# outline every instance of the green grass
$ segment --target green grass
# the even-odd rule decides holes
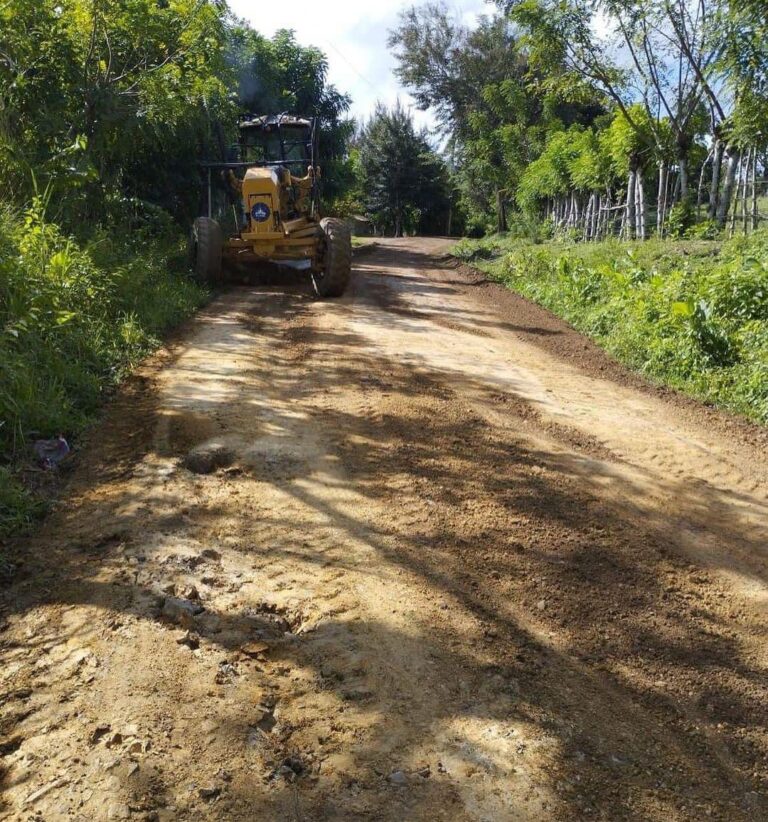
[[[206,292],[187,277],[182,238],[167,229],[128,231],[124,228],[96,235],[81,244],[63,234],[57,226],[45,221],[40,204],[22,214],[0,207],[0,469],[0,537],[19,531],[40,511],[39,502],[15,479],[15,468],[30,460],[32,440],[62,434],[75,441],[117,383],[158,343],[165,332],[191,314],[206,298]]]
[[[768,231],[724,242],[705,240],[582,243],[552,242],[541,244],[497,235],[476,241],[463,240],[454,247],[453,254],[487,272],[491,277],[558,314],[622,362],[658,382],[670,385],[709,403],[721,406],[768,425]]]

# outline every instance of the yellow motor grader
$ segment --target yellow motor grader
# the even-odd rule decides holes
[[[319,190],[320,168],[317,162],[318,119],[281,114],[243,117],[239,124],[240,140],[234,150],[236,156],[228,162],[209,162],[201,164],[207,176],[207,215],[196,219],[192,228],[191,248],[195,273],[199,279],[211,283],[221,282],[224,271],[267,262],[308,271],[315,293],[322,298],[340,297],[344,292],[350,279],[352,254],[350,229],[343,220],[319,217]]]

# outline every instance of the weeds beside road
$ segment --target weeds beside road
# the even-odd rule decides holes
[[[29,460],[31,440],[39,437],[76,436],[94,416],[107,394],[127,372],[158,343],[161,335],[193,312],[206,298],[206,292],[184,275],[183,241],[171,232],[118,231],[94,235],[86,244],[65,236],[58,226],[45,220],[41,203],[22,214],[0,209],[0,455],[0,537],[26,525],[40,503],[13,478],[18,460]]]
[[[623,243],[612,241],[592,244],[557,242],[539,244],[497,236],[477,241],[462,241],[452,250],[455,255],[557,314],[593,339],[623,363],[653,379],[763,423],[768,422],[768,232],[764,231],[724,243],[699,240],[668,242]]]

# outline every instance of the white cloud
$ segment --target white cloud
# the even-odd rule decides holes
[[[257,0],[229,0],[230,7],[236,15],[248,21],[254,29],[269,37],[282,28],[293,29],[300,44],[318,46],[328,56],[330,81],[353,98],[352,115],[362,120],[371,113],[377,100],[391,105],[399,98],[404,104],[412,106],[415,120],[420,125],[433,126],[433,120],[429,112],[418,112],[409,96],[399,85],[393,73],[395,63],[386,44],[389,29],[396,27],[399,11],[414,5],[414,0],[378,0],[373,1],[335,0],[331,3],[314,0],[296,0],[292,3],[264,3]],[[466,25],[472,25],[480,14],[493,12],[494,6],[484,0],[455,0],[449,5]]]

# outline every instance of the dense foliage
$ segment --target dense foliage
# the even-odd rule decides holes
[[[531,68],[519,37],[503,16],[492,18],[482,17],[475,29],[460,25],[445,5],[431,2],[408,10],[402,15],[399,27],[391,33],[389,42],[398,60],[397,75],[422,108],[432,108],[447,139],[447,146],[468,230],[475,233],[484,231],[494,222],[501,231],[506,228],[506,203],[512,200],[526,166],[536,158],[549,131],[576,123],[589,124],[603,110],[596,96],[587,92],[572,100],[548,93],[543,88],[533,93]]]
[[[643,374],[768,424],[768,232],[762,230],[747,238],[739,237],[722,246],[712,241],[687,242],[683,245],[657,241],[633,245],[612,241],[590,244],[559,242],[538,244],[496,236],[483,241],[463,242],[454,252],[490,272],[496,278],[568,320],[576,328],[592,337],[621,361]]]
[[[94,234],[85,246],[64,235],[58,226],[46,221],[44,205],[38,200],[23,214],[16,214],[6,207],[0,209],[0,418],[0,448],[7,459],[27,453],[30,439],[64,434],[69,438],[83,427],[118,380],[156,344],[161,334],[190,314],[206,297],[205,291],[183,274],[186,261],[184,245],[171,225],[161,234],[138,230],[116,241],[106,232]],[[19,503],[34,503],[13,485],[9,474],[3,469],[0,482],[6,486],[0,499],[0,534],[5,525],[19,525]]]
[[[500,12],[470,29],[460,25],[445,5],[428,2],[405,12],[390,39],[398,60],[397,74],[422,107],[432,106],[448,139],[470,227],[486,231],[494,222],[499,230],[506,228],[508,208],[521,208],[549,222],[557,233],[577,231],[586,240],[617,234],[627,239],[679,234],[702,221],[700,232],[757,228],[761,195],[766,189],[766,152],[768,148],[768,50],[764,4],[742,0],[499,0]]]
[[[356,140],[355,162],[358,180],[360,201],[379,232],[399,237],[406,233],[450,233],[451,185],[447,169],[444,163],[431,147],[425,135],[417,132],[407,111],[398,104],[392,110],[379,105],[372,117],[362,128]]]

